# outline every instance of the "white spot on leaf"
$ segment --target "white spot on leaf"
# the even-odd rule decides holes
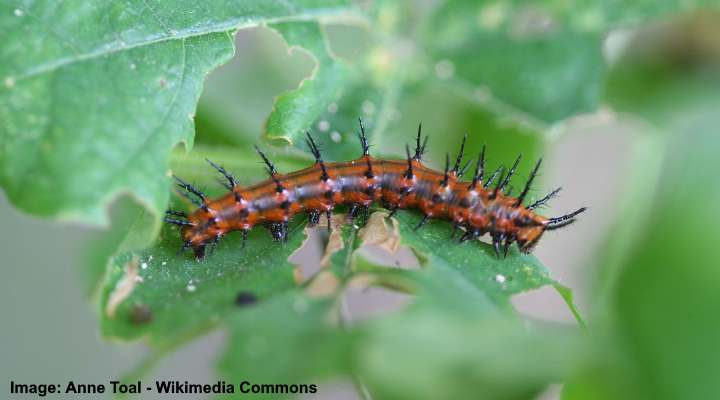
[[[338,143],[341,141],[342,137],[340,133],[336,131],[333,131],[330,135],[331,140],[334,142]]]
[[[473,96],[476,101],[482,102],[486,102],[490,100],[491,100],[492,96],[491,92],[489,88],[484,86],[479,86],[473,90]]]
[[[496,30],[506,19],[508,8],[506,4],[501,2],[498,2],[489,4],[482,7],[478,16],[478,23],[484,28],[490,30]]]
[[[363,102],[361,106],[363,113],[367,114],[368,115],[373,114],[375,111],[375,104],[368,100],[363,101]]]
[[[623,56],[632,40],[635,35],[633,31],[628,29],[616,29],[610,32],[609,32],[604,41],[602,47],[604,56],[610,65],[615,64]]]
[[[454,74],[454,65],[451,61],[447,60],[442,60],[435,64],[435,73],[438,78],[443,80],[452,78]]]

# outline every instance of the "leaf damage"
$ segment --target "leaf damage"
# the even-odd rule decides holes
[[[134,255],[124,266],[124,275],[117,283],[115,287],[109,296],[105,311],[106,315],[110,318],[114,318],[118,307],[121,303],[131,295],[137,284],[143,281],[143,279],[139,274],[140,258]]]
[[[367,223],[359,232],[359,236],[363,244],[368,245],[375,245],[391,254],[395,254],[400,249],[401,243],[399,224],[397,220],[393,218],[388,218],[389,213],[383,211],[379,211],[371,214]]]

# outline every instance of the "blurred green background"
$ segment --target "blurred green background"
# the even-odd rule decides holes
[[[169,157],[173,171],[196,182],[212,182],[215,173],[198,162],[208,155],[233,169],[245,184],[259,180],[261,167],[249,149],[256,142],[269,149],[285,170],[308,164],[307,154],[297,135],[310,126],[330,160],[356,156],[356,117],[364,117],[377,154],[396,156],[412,138],[419,121],[430,138],[429,164],[439,168],[467,131],[471,155],[487,142],[490,165],[509,164],[519,151],[526,157],[518,176],[526,177],[534,157],[544,156],[545,163],[533,197],[561,185],[564,191],[542,212],[555,216],[585,205],[590,210],[569,228],[547,234],[534,254],[558,281],[571,288],[589,331],[580,333],[564,300],[549,286],[512,297],[512,304],[531,337],[504,335],[504,325],[484,335],[479,331],[489,328],[479,307],[457,319],[424,320],[435,314],[400,313],[397,321],[371,318],[407,309],[412,297],[376,287],[342,293],[347,319],[370,329],[356,372],[369,382],[357,382],[346,376],[319,379],[322,398],[366,398],[368,388],[373,398],[447,398],[696,399],[720,398],[720,317],[720,267],[718,250],[720,203],[720,117],[720,15],[716,5],[692,2],[482,2],[462,1],[406,3],[387,2],[355,3],[364,22],[337,20],[297,27],[291,22],[240,30],[234,39],[235,56],[208,76],[197,107],[193,153],[177,148]],[[2,262],[3,388],[6,394],[10,380],[39,383],[102,382],[119,377],[146,361],[152,378],[212,382],[236,369],[228,342],[243,343],[233,325],[203,336],[167,355],[179,342],[115,343],[101,339],[97,329],[106,293],[96,288],[108,256],[133,223],[125,210],[137,206],[126,195],[112,203],[114,231],[68,223],[60,224],[21,213],[5,198],[0,205]],[[44,215],[23,201],[11,178],[8,147],[3,149],[3,181],[8,197],[25,210]],[[318,268],[324,237],[316,237],[292,260],[306,268]],[[144,332],[127,332],[103,319],[103,333],[129,338]],[[0,100],[11,105],[0,109],[8,116],[16,101],[7,79]],[[414,255],[406,250],[383,263],[417,264]],[[428,298],[441,302],[443,296],[428,295],[415,303],[421,309]],[[6,12],[14,18],[25,5],[12,5]],[[417,360],[411,356],[427,348],[438,349]],[[3,132],[10,138],[12,118],[6,118]],[[175,244],[165,230],[158,242]],[[396,330],[392,321],[406,323],[407,332]],[[372,358],[397,349],[399,356]],[[437,342],[425,339],[424,334],[438,333]],[[153,231],[152,223],[131,231]],[[213,366],[225,354],[219,373]],[[448,277],[428,275],[439,283]]]

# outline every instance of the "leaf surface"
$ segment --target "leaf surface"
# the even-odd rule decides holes
[[[304,23],[290,22],[292,23],[273,24],[269,26],[279,32],[286,41],[289,49],[300,48],[306,50],[312,57],[316,64],[311,76],[303,80],[297,89],[284,93],[276,99],[273,109],[266,122],[265,134],[268,139],[274,141],[282,141],[286,144],[295,144],[300,147],[306,132],[326,109],[340,97],[349,73],[347,66],[330,54],[324,32],[318,24],[313,22]]]
[[[711,44],[718,35],[715,13],[687,17],[649,28],[638,35],[612,73],[609,100],[625,113],[632,113],[646,121],[644,135],[636,150],[654,162],[637,164],[640,179],[630,185],[616,225],[599,261],[601,285],[595,300],[601,321],[611,328],[597,343],[607,349],[566,385],[565,399],[608,399],[627,396],[641,399],[712,398],[720,395],[716,364],[720,351],[716,338],[720,333],[720,324],[714,316],[714,306],[719,300],[720,273],[717,267],[718,248],[714,243],[720,232],[717,224],[709,223],[709,216],[719,214],[720,185],[714,184],[720,171],[716,158],[720,148],[716,128],[720,122],[717,111],[720,78],[717,47]],[[692,52],[678,55],[677,48],[693,48]],[[672,45],[658,37],[674,37],[677,41]]]
[[[555,2],[512,1],[508,2],[479,2],[456,0],[447,2],[437,8],[423,29],[423,42],[426,46],[428,57],[428,75],[443,82],[458,94],[475,102],[482,107],[512,119],[517,123],[538,127],[542,130],[573,115],[595,111],[603,100],[607,77],[607,64],[603,50],[604,35],[616,28],[630,29],[652,20],[683,12],[690,13],[711,5],[718,5],[717,1],[665,1],[609,2],[605,1]]]
[[[108,3],[78,1],[32,3],[6,2],[0,8],[0,24],[8,33],[0,46],[0,119],[0,182],[15,205],[34,214],[97,224],[106,222],[105,205],[119,193],[130,193],[157,216],[167,204],[168,182],[166,174],[170,149],[180,142],[193,143],[193,119],[204,76],[233,55],[232,32],[237,29],[274,21],[338,17],[352,14],[346,2],[338,1],[213,1],[200,3],[135,1]]]

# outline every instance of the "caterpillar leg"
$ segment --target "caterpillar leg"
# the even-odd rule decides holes
[[[319,223],[320,217],[320,211],[316,210],[309,210],[308,213],[308,222],[311,227],[316,225]]]
[[[195,256],[196,260],[200,261],[204,259],[206,254],[206,245],[202,244],[203,245],[192,246],[193,252]]]

